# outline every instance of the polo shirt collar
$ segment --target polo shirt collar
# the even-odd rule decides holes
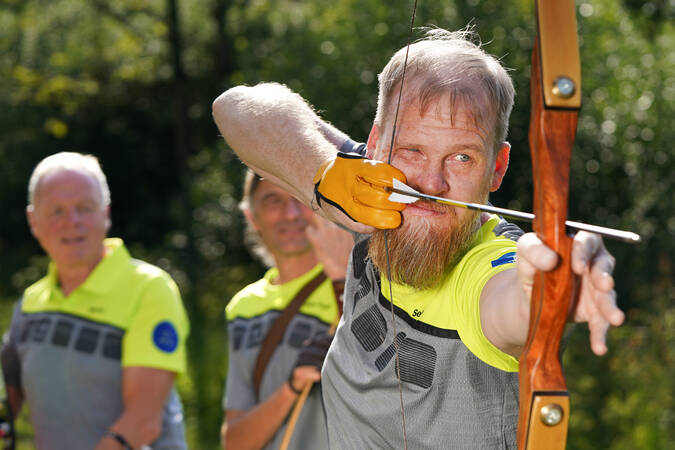
[[[110,291],[114,287],[119,275],[123,270],[125,266],[131,258],[121,238],[108,238],[103,241],[107,251],[105,256],[96,266],[84,282],[74,291],[85,291],[94,294],[104,294]],[[57,269],[54,263],[50,261],[48,272],[49,283],[54,287],[58,286]]]
[[[277,267],[273,267],[269,269],[264,275],[263,279],[267,282],[269,286],[278,288],[282,286],[286,287],[288,286],[303,285],[313,279],[317,274],[323,270],[323,266],[321,264],[317,264],[317,265],[307,272],[281,285],[273,284],[273,281],[279,276],[279,272]]]

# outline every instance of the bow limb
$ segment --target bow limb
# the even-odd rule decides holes
[[[559,265],[551,272],[537,272],[532,291],[528,337],[520,361],[520,407],[518,429],[518,449],[565,449],[569,413],[569,399],[560,359],[560,343],[567,320],[569,310],[577,291],[570,264],[572,239],[566,235],[566,226],[570,157],[575,136],[580,100],[581,77],[574,0],[536,0],[537,38],[534,45],[532,61],[531,92],[532,108],[529,135],[533,172],[535,218],[533,228],[543,242],[560,256]]]

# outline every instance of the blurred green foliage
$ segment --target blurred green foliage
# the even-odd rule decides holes
[[[330,121],[357,139],[366,139],[375,110],[377,73],[395,50],[407,43],[412,1],[341,0],[304,2],[289,0],[0,0],[0,207],[6,214],[0,224],[0,331],[7,328],[12,304],[24,288],[43,274],[47,260],[30,235],[24,217],[27,180],[35,163],[49,154],[66,149],[97,154],[112,186],[113,235],[123,237],[134,255],[169,270],[179,284],[192,322],[189,374],[178,381],[184,399],[191,449],[217,449],[222,412],[220,404],[226,369],[226,339],[222,311],[231,296],[263,271],[242,245],[243,222],[237,209],[243,168],[221,140],[210,116],[210,103],[221,91],[236,84],[278,80],[300,92]],[[577,0],[583,76],[583,105],[571,173],[570,218],[642,233],[645,242],[636,247],[610,242],[606,244],[617,258],[616,279],[619,302],[628,313],[627,325],[610,333],[610,355],[599,359],[590,354],[582,327],[574,333],[564,359],[573,404],[568,449],[660,449],[675,441],[673,395],[675,332],[673,265],[675,224],[672,175],[675,132],[675,60],[674,5],[670,0]],[[527,135],[529,111],[529,61],[534,29],[532,1],[465,0],[419,3],[415,24],[457,29],[473,21],[488,51],[501,57],[512,72],[518,94],[511,124],[512,162],[503,188],[491,198],[494,204],[521,209],[531,209],[531,181]],[[30,448],[30,427],[23,414],[19,429],[23,437],[19,448]]]

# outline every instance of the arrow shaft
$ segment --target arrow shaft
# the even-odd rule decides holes
[[[492,213],[515,219],[531,222],[534,220],[534,214],[476,203],[464,202],[411,191],[394,188],[387,188],[388,191],[420,199],[430,200],[439,203],[467,209]],[[630,243],[637,243],[641,241],[641,237],[636,233],[609,228],[605,227],[567,220],[564,224],[570,229],[587,231],[610,238]]]

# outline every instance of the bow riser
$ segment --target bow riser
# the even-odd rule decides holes
[[[559,265],[551,272],[537,273],[532,290],[529,333],[520,361],[520,406],[518,432],[518,449],[565,449],[569,413],[569,399],[560,359],[560,343],[571,307],[577,291],[570,264],[572,240],[566,233],[570,158],[575,136],[580,100],[580,75],[576,34],[576,21],[573,0],[540,0],[536,2],[537,10],[538,37],[533,48],[531,87],[532,108],[529,135],[534,184],[534,230],[545,244],[560,256]],[[571,85],[573,89],[569,95],[561,95],[559,88],[565,89]],[[561,79],[565,82],[561,85],[556,82]]]
[[[544,242],[560,256],[560,264],[551,272],[537,274],[532,290],[529,333],[523,355],[520,360],[520,389],[519,448],[534,449],[533,442],[545,442],[548,449],[565,448],[567,421],[569,410],[566,385],[559,357],[561,340],[564,330],[573,293],[570,262],[571,238],[567,236],[565,226],[569,171],[570,151],[576,125],[576,112],[553,110],[544,110],[538,94],[539,88],[533,98],[533,118],[530,129],[530,138],[534,176],[534,208],[536,212],[533,228]],[[561,406],[564,420],[554,427],[545,426],[538,417],[540,408],[551,403]],[[537,400],[540,396],[554,397]]]

